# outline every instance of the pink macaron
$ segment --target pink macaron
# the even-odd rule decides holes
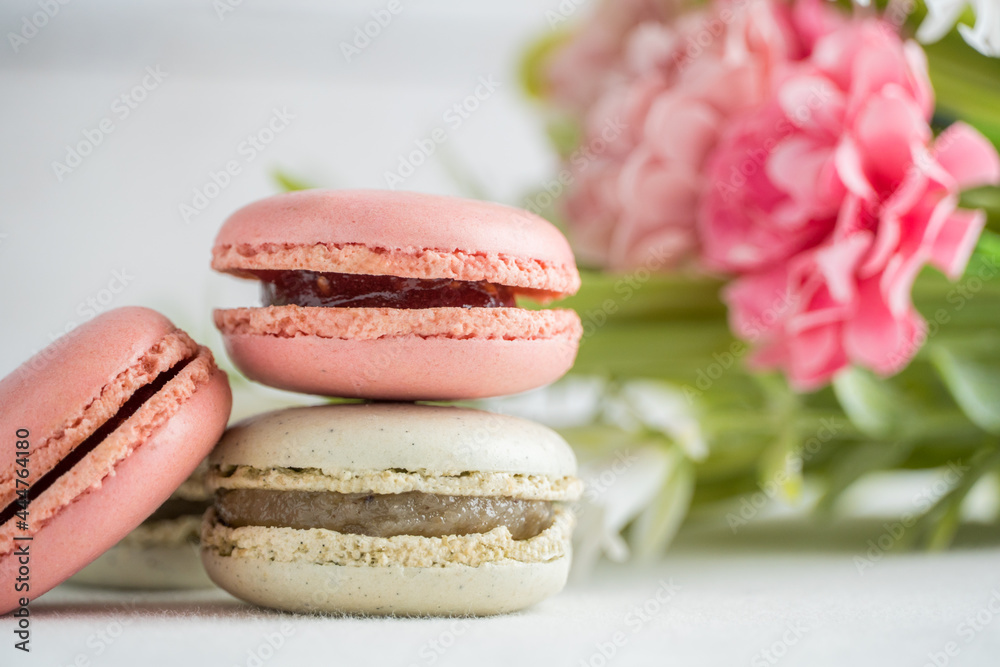
[[[0,450],[0,614],[16,609],[59,584],[109,549],[156,510],[208,454],[224,429],[232,406],[227,376],[217,368],[209,350],[198,345],[162,315],[144,308],[129,307],[110,311],[69,332],[0,381],[0,428],[4,445]]]
[[[213,269],[262,282],[263,306],[217,310],[214,316],[232,360],[249,378],[282,389],[331,396],[403,400],[439,400],[490,397],[526,391],[559,379],[573,364],[582,332],[580,318],[570,309],[527,310],[518,306],[515,300],[524,296],[543,303],[575,293],[581,280],[566,238],[550,223],[525,211],[487,202],[403,192],[309,190],[274,196],[248,205],[232,215],[219,232],[213,251]]]

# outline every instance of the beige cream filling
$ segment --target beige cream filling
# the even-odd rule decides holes
[[[254,489],[263,488],[286,491],[329,491],[341,493],[362,493],[393,494],[414,491],[441,495],[488,496],[557,501],[575,501],[582,495],[583,485],[582,480],[569,476],[553,478],[541,475],[527,475],[499,472],[465,472],[448,475],[426,471],[404,471],[392,470],[362,471],[325,470],[317,468],[275,468],[261,469],[250,466],[221,465],[212,467],[206,477],[207,488],[213,493],[220,489]]]
[[[502,497],[467,496],[448,496],[418,492],[408,492],[397,494],[344,494],[331,492],[291,491],[276,491],[264,489],[218,490],[214,504],[217,514],[223,523],[231,527],[255,526],[300,528],[322,528],[339,532],[384,537],[411,535],[429,537],[483,533],[504,525],[515,539],[527,539],[538,534],[552,523],[553,502]]]
[[[537,536],[524,540],[515,540],[506,527],[499,527],[482,534],[423,537],[408,535],[380,537],[341,533],[325,529],[302,529],[253,526],[231,528],[220,523],[214,508],[207,513],[201,534],[202,547],[225,557],[248,558],[277,562],[351,566],[389,567],[393,566],[424,567],[480,566],[492,563],[509,562],[536,563],[552,561],[569,555],[573,518],[568,509],[556,507],[551,525]]]

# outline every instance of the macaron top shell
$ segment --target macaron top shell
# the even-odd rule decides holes
[[[394,403],[375,403],[291,408],[252,417],[230,428],[208,458],[211,466],[251,466],[257,468],[315,468],[325,471],[365,472],[387,470],[419,471],[436,475],[453,475],[471,471],[564,477],[576,474],[576,459],[570,446],[552,429],[520,418],[465,408]]]
[[[216,467],[245,466],[261,469],[275,468],[318,469],[327,473],[344,472],[358,473],[387,470],[418,471],[430,475],[455,475],[471,471],[534,475],[558,478],[576,475],[576,460],[571,448],[557,433],[542,425],[515,417],[456,407],[382,403],[338,405],[286,409],[253,417],[230,428],[210,455],[209,464]]]
[[[31,480],[38,479],[116,412],[138,388],[149,383],[152,378],[181,359],[194,356],[199,347],[165,317],[147,308],[127,307],[110,311],[70,331],[0,381],[0,426],[6,434],[23,428],[29,430]],[[0,448],[0,509],[14,500],[18,450],[12,447]]]
[[[102,388],[112,384],[122,370],[133,365],[175,328],[168,319],[148,308],[129,307],[117,309],[83,324],[64,335],[0,381],[0,428],[5,434],[30,425],[32,449],[37,456],[50,443],[42,437],[57,437],[63,434],[65,424],[67,413],[81,411],[99,398]],[[16,450],[9,447],[0,448],[0,484],[11,479],[16,471]],[[122,392],[130,392],[134,387],[121,387]]]
[[[213,269],[251,278],[254,270],[298,270],[490,282],[509,285],[543,300],[574,294],[581,284],[571,248],[561,232],[545,220],[526,211],[487,202],[407,192],[351,190],[307,190],[270,197],[250,204],[232,214],[219,232],[213,252]]]

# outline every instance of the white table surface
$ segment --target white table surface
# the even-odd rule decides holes
[[[995,535],[974,535],[953,551],[932,554],[915,552],[886,556],[860,574],[854,556],[864,556],[866,536],[878,534],[876,522],[831,529],[785,522],[747,528],[734,538],[726,529],[685,531],[663,561],[649,566],[602,565],[587,581],[573,581],[563,593],[519,614],[477,619],[323,617],[282,614],[251,607],[219,591],[130,594],[62,586],[32,604],[32,654],[12,657],[10,620],[4,618],[0,664],[123,666],[141,664],[235,666],[331,664],[342,665],[695,665],[935,665],[997,665],[1000,634],[1000,543]]]

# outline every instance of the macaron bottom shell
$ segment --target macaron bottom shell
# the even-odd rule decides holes
[[[446,567],[352,566],[295,562],[282,562],[222,555],[205,549],[202,554],[203,564],[209,575],[219,586],[247,602],[267,607],[294,612],[416,616],[437,615],[493,615],[525,609],[560,591],[566,583],[570,565],[569,555],[545,562],[528,563],[508,560],[477,566],[454,565]]]
[[[308,336],[289,338],[249,334],[225,335],[225,347],[235,365],[250,379],[280,389],[309,394],[387,400],[448,400],[484,398],[523,392],[551,383],[566,373],[572,365],[577,351],[578,339],[507,340],[434,338],[403,336],[370,340],[337,339]]]

